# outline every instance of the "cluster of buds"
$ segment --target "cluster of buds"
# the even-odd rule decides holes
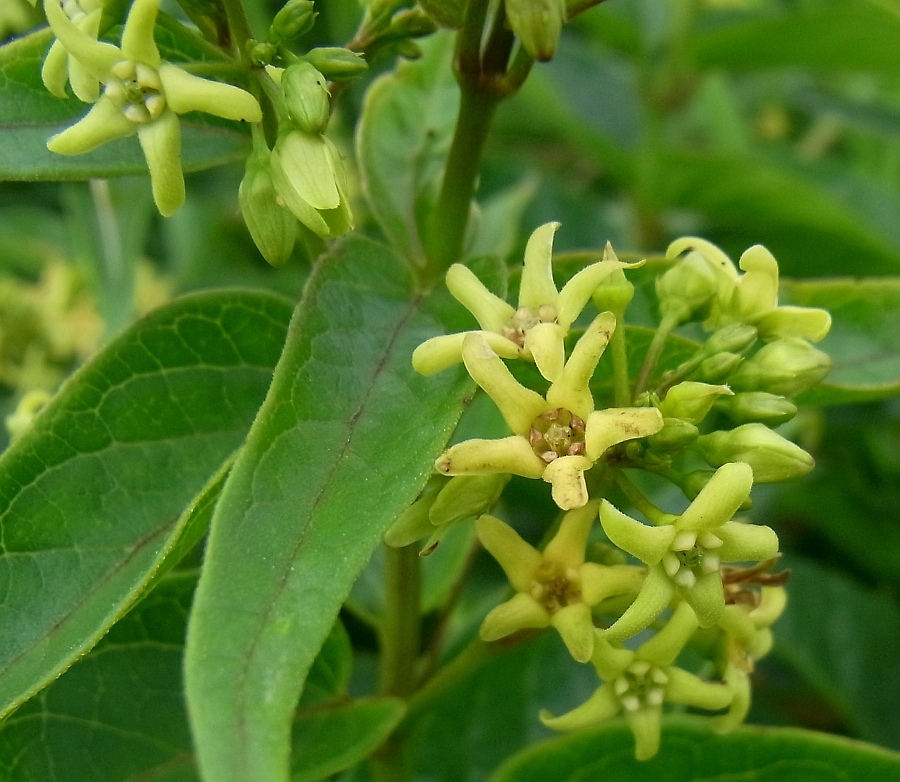
[[[588,701],[564,716],[540,715],[546,725],[563,731],[596,724],[621,713],[634,733],[638,759],[650,758],[658,750],[661,713],[666,702],[708,710],[717,730],[736,727],[748,713],[752,666],[771,646],[770,627],[785,607],[784,574],[768,573],[778,557],[779,539],[770,527],[734,517],[749,506],[752,484],[793,478],[810,470],[813,458],[770,428],[795,413],[793,397],[820,381],[829,367],[827,357],[808,344],[825,336],[831,321],[826,312],[777,305],[777,264],[763,247],[751,248],[741,259],[742,276],[719,248],[697,239],[680,240],[669,249],[675,265],[656,281],[662,319],[656,342],[664,341],[676,325],[699,320],[712,333],[691,359],[648,386],[660,351],[651,346],[637,384],[623,406],[620,383],[615,407],[603,407],[595,396],[594,373],[611,339],[621,340],[613,362],[628,355],[623,319],[635,290],[624,274],[636,264],[622,264],[608,245],[601,259],[578,272],[559,291],[552,277],[552,241],[559,224],[539,226],[527,244],[517,308],[492,294],[466,266],[455,265],[447,272],[447,288],[476,318],[481,329],[431,338],[414,351],[413,366],[427,376],[462,362],[475,383],[493,400],[511,431],[507,438],[466,440],[452,445],[435,461],[435,475],[420,498],[386,534],[389,545],[405,545],[428,536],[423,554],[432,552],[449,524],[475,517],[478,537],[506,574],[514,593],[485,617],[480,632],[486,642],[529,630],[554,627],[574,660],[594,665],[602,684]],[[543,548],[532,547],[507,523],[489,514],[511,474],[546,481],[562,516]],[[679,513],[666,513],[651,502],[628,475],[639,469],[681,486],[688,505]],[[688,645],[711,661],[712,677],[704,679],[676,665]],[[533,362],[542,377],[543,393],[519,382],[507,361]],[[586,552],[593,534],[620,552],[620,560],[591,561]],[[618,488],[644,519],[626,514],[609,500],[611,488]],[[680,472],[676,466],[695,463],[699,454],[711,469]],[[592,299],[602,311],[592,317],[582,313]]]

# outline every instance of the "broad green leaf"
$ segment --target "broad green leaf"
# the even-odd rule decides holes
[[[387,248],[362,238],[350,238],[320,263],[307,285],[290,330],[288,342],[267,399],[226,485],[214,517],[204,569],[189,629],[186,667],[188,700],[203,773],[215,782],[277,782],[288,779],[290,720],[306,674],[352,584],[391,521],[412,501],[424,482],[459,415],[471,385],[460,367],[426,379],[414,374],[409,357],[419,342],[446,329],[445,317],[432,300],[422,301],[415,293],[402,260]],[[460,307],[449,309],[458,323]]]
[[[701,66],[735,68],[797,67],[826,71],[868,71],[893,75],[900,69],[900,49],[896,46],[900,31],[900,7],[892,0],[855,0],[851,3],[835,2],[811,4],[803,9],[737,23],[692,36],[688,48],[694,60]]]
[[[842,279],[817,281],[791,281],[784,285],[785,295],[783,299],[797,305],[824,308],[832,312],[833,329],[819,345],[833,360],[833,369],[822,385],[804,395],[803,402],[818,404],[836,404],[866,401],[900,395],[900,278],[863,280]]]
[[[787,609],[774,627],[775,642],[774,655],[790,665],[822,696],[834,707],[857,737],[900,749],[900,734],[897,730],[897,694],[900,690],[900,659],[895,652],[900,646],[900,609],[886,597],[864,589],[837,572],[794,557],[787,557],[784,562],[793,571],[787,586],[789,598]]]
[[[48,93],[40,79],[40,65],[53,36],[46,28],[0,48],[0,125],[0,180],[42,180],[77,179],[147,172],[146,164],[136,137],[117,140],[87,154],[73,157],[57,155],[46,149],[47,140],[84,115],[89,107],[74,98],[61,100]],[[249,152],[249,138],[239,124],[209,119],[207,115],[189,114],[182,117],[182,166],[187,171],[198,170],[241,159]]]
[[[450,66],[454,37],[442,32],[421,43],[425,55],[419,60],[401,62],[396,71],[382,76],[367,91],[357,136],[357,154],[362,187],[373,215],[392,247],[407,259],[420,260],[424,255],[417,219],[420,201],[435,197],[449,145],[459,102],[459,91]]]
[[[285,337],[290,308],[285,299],[260,292],[225,291],[188,296],[156,311],[119,336],[67,382],[25,436],[0,457],[0,525],[3,531],[0,573],[0,711],[7,712],[54,678],[95,642],[136,597],[173,544],[180,527],[179,515],[240,445],[264,397]]]
[[[292,737],[295,755],[291,771],[291,782],[315,782],[345,769],[370,755],[390,734],[402,717],[405,709],[404,701],[394,698],[372,698],[358,700],[331,708],[299,713],[293,726]]]
[[[307,708],[331,701],[346,695],[352,667],[352,649],[350,639],[342,622],[338,619],[335,623],[310,668],[302,694],[301,707]]]
[[[742,780],[757,782],[845,782],[866,779],[870,782],[890,782],[900,776],[900,756],[873,746],[823,734],[795,729],[758,728],[744,727],[724,737],[714,733],[700,720],[682,717],[664,719],[660,752],[648,761],[634,761],[632,740],[628,726],[618,721],[597,729],[564,736],[526,750],[505,764],[490,777],[490,782],[576,782],[606,779],[618,782],[645,782],[650,779],[671,782],[719,782]]]

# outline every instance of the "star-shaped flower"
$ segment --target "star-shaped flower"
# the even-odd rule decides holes
[[[603,723],[621,712],[634,735],[636,760],[653,758],[659,747],[662,706],[666,702],[717,711],[728,706],[732,698],[732,689],[720,683],[708,682],[672,664],[697,627],[697,618],[687,604],[681,603],[663,629],[635,650],[614,647],[598,632],[591,661],[604,683],[586,702],[568,713],[555,718],[544,710],[540,716],[543,723],[554,730],[576,730]]]
[[[517,309],[491,293],[468,268],[456,263],[447,271],[446,284],[450,291],[475,317],[481,327],[483,337],[495,352],[503,358],[522,358],[534,361],[542,375],[551,382],[558,379],[565,361],[563,339],[601,281],[615,270],[641,265],[620,263],[609,245],[604,253],[604,259],[581,270],[559,291],[554,284],[551,265],[553,237],[560,223],[546,223],[533,232],[526,247]],[[430,375],[462,360],[462,344],[468,332],[430,338],[413,353],[413,365],[420,374]]]
[[[722,562],[758,561],[772,558],[778,551],[778,536],[768,527],[729,520],[749,495],[753,480],[753,470],[741,461],[721,466],[682,515],[669,517],[669,522],[654,527],[648,526],[626,515],[604,500],[600,512],[602,526],[612,542],[648,565],[647,577],[635,601],[605,633],[610,640],[623,640],[649,626],[677,594],[694,609],[702,627],[709,627],[719,620],[726,607],[720,566]]]
[[[541,478],[552,484],[552,496],[557,505],[565,510],[583,506],[589,501],[583,472],[591,468],[607,449],[621,442],[651,435],[660,430],[663,424],[662,416],[656,408],[617,408],[595,411],[589,381],[615,327],[615,320],[611,313],[603,313],[596,318],[576,345],[558,378],[550,387],[545,398],[519,384],[479,331],[466,334],[462,348],[463,360],[472,377],[497,405],[514,435],[500,440],[473,439],[455,445],[438,458],[435,467],[438,472],[448,475],[505,472],[532,478]]]
[[[60,41],[56,39],[49,49],[43,64],[41,74],[45,86],[55,97],[66,98],[65,85],[69,82],[75,95],[84,102],[93,103],[98,99],[100,82],[96,76],[69,53]],[[106,0],[63,0],[62,8],[71,22],[94,41],[98,37],[101,20]]]
[[[638,590],[643,577],[642,569],[625,565],[605,566],[585,561],[585,551],[591,527],[598,515],[595,502],[566,513],[558,530],[542,553],[523,540],[512,528],[493,516],[484,515],[477,522],[478,535],[484,546],[500,564],[517,593],[509,600],[493,609],[481,625],[481,637],[487,641],[497,640],[521,629],[553,626],[560,634],[573,658],[586,663],[593,653],[595,636],[591,608],[608,597]]]
[[[256,99],[246,91],[232,85],[200,78],[162,60],[152,36],[160,0],[135,0],[124,24],[121,47],[94,39],[72,22],[57,0],[45,0],[48,21],[59,42],[103,87],[102,94],[85,117],[48,141],[48,149],[61,154],[83,154],[111,140],[137,134],[150,171],[154,199],[161,214],[169,216],[182,205],[185,195],[180,156],[180,127],[177,115],[192,111],[201,111],[232,120],[261,121],[262,115]]]

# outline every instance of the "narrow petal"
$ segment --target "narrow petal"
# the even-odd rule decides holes
[[[624,718],[632,732],[635,740],[635,759],[640,761],[650,759],[657,754],[660,742],[661,722],[661,706],[644,706],[636,710],[624,712]]]
[[[640,522],[621,512],[605,499],[601,502],[600,515],[602,527],[612,543],[636,557],[647,565],[657,565],[668,550],[677,532],[674,525],[649,526]]]
[[[154,40],[153,32],[159,8],[160,0],[135,0],[128,13],[122,33],[122,53],[129,59],[144,63],[153,67],[160,66],[160,56]]]
[[[476,521],[476,528],[478,536],[486,550],[494,557],[503,569],[512,586],[519,592],[529,592],[536,572],[543,560],[542,554],[525,541],[509,526],[495,517],[485,514]]]
[[[487,615],[482,623],[479,634],[482,640],[490,642],[507,636],[522,629],[540,629],[546,627],[550,624],[550,617],[548,613],[530,594],[518,593],[512,598],[494,609]]]
[[[69,54],[58,40],[52,43],[44,60],[41,71],[41,78],[47,90],[56,97],[63,99],[68,98],[65,87],[68,81],[68,66]]]
[[[185,201],[185,189],[180,156],[181,141],[179,120],[174,112],[167,110],[155,121],[139,127],[138,137],[149,168],[154,201],[161,215],[170,217]]]
[[[744,462],[731,462],[723,465],[718,469],[680,518],[677,525],[680,530],[692,530],[696,531],[715,528],[730,520],[749,495],[753,482],[753,472],[750,466]]]
[[[680,603],[665,626],[652,638],[640,646],[636,654],[638,659],[645,660],[661,667],[666,667],[672,664],[699,626],[697,616],[690,606],[684,603]]]
[[[594,402],[589,386],[591,378],[615,328],[615,317],[610,313],[602,313],[591,324],[576,344],[558,380],[554,382],[547,394],[548,403],[554,407],[563,407],[570,410],[586,420],[594,410]]]
[[[699,577],[693,586],[680,591],[684,599],[693,609],[702,628],[713,626],[721,617],[725,607],[723,586],[720,572],[706,573]]]
[[[584,477],[584,471],[591,468],[594,462],[583,456],[564,456],[558,458],[545,467],[542,478],[552,485],[552,497],[557,506],[564,510],[568,510],[584,506],[589,499]]]
[[[457,363],[462,363],[462,343],[468,331],[455,334],[433,337],[417,347],[413,353],[412,362],[414,368],[419,374],[430,376]],[[480,332],[494,352],[503,358],[511,359],[519,356],[519,349],[514,343],[498,334],[490,332]]]
[[[558,294],[552,275],[552,251],[554,234],[560,226],[556,221],[541,226],[532,233],[526,245],[519,297],[519,306],[537,309],[544,305],[556,306]]]
[[[558,717],[553,717],[547,710],[542,710],[539,715],[542,723],[553,730],[574,730],[593,726],[604,722],[612,718],[619,712],[621,707],[610,683],[606,683],[597,690],[587,701],[571,711]]]
[[[626,594],[630,592],[637,593],[643,583],[646,572],[642,567],[627,565],[616,565],[608,566],[588,562],[581,566],[582,600],[589,605],[594,606],[609,597]]]
[[[831,314],[825,309],[790,306],[780,306],[758,319],[755,324],[761,336],[766,339],[785,338],[793,337],[806,339],[813,342],[819,342],[827,335],[831,327]]]
[[[674,259],[686,252],[692,250],[698,252],[729,279],[736,280],[738,276],[738,272],[733,262],[720,248],[708,241],[697,237],[683,237],[672,242],[668,247],[666,253],[666,259]]]
[[[740,562],[745,561],[752,562],[769,560],[777,554],[779,547],[779,542],[776,534],[770,527],[740,522],[729,522],[716,531],[716,536],[722,539],[723,545],[717,552],[724,562]]]
[[[272,154],[272,168],[280,168],[298,197],[304,202],[316,210],[335,209],[340,205],[340,195],[337,187],[330,157],[322,136],[295,130],[278,138]]]
[[[635,652],[630,649],[612,645],[605,639],[603,631],[595,630],[594,651],[591,662],[600,678],[610,682],[621,674],[635,659]]]
[[[671,667],[665,671],[669,677],[669,682],[666,689],[666,700],[670,702],[710,710],[722,709],[728,706],[733,696],[730,688],[724,684],[705,681],[694,675],[679,668]]]
[[[603,632],[603,637],[610,641],[621,641],[633,636],[650,625],[671,601],[675,594],[675,587],[662,568],[657,566],[649,569],[644,584],[635,600],[616,622]]]
[[[732,699],[726,713],[712,719],[711,723],[714,730],[720,733],[727,733],[737,728],[742,724],[748,713],[751,701],[751,687],[749,675],[744,671],[730,664],[724,678],[725,683],[731,691]]]
[[[178,114],[197,111],[232,120],[241,120],[259,123],[262,119],[261,109],[257,101],[251,94],[236,86],[199,77],[189,73],[174,65],[166,63],[159,66],[158,72],[163,84],[168,105]]]
[[[58,0],[45,0],[45,10],[48,21],[57,39],[64,49],[77,60],[100,81],[104,81],[113,65],[124,58],[119,48],[111,44],[99,41],[87,34],[71,21]]]
[[[583,603],[574,603],[561,609],[551,616],[550,623],[559,633],[572,657],[578,662],[585,663],[590,660],[594,649],[594,627],[590,607]]]
[[[557,321],[564,329],[568,329],[577,318],[601,282],[615,270],[626,268],[633,268],[643,265],[643,261],[631,264],[608,260],[595,263],[583,269],[573,276],[563,288],[559,295],[558,302],[558,316]]]
[[[565,362],[564,332],[557,323],[539,323],[525,332],[524,345],[525,351],[530,354],[543,377],[552,382],[558,379],[562,373]]]
[[[578,567],[584,563],[586,546],[591,529],[594,523],[598,518],[598,504],[594,502],[568,512],[564,516],[556,533],[544,548],[544,555],[548,560],[559,563],[567,567]]]
[[[535,454],[527,440],[519,435],[496,440],[478,439],[468,440],[453,446],[444,453],[435,463],[435,470],[446,475],[502,473],[510,473],[534,479],[543,477],[545,465]]]
[[[474,316],[481,327],[486,331],[499,333],[511,320],[516,313],[513,307],[489,291],[471,270],[461,264],[453,264],[447,272],[445,280],[450,293]]]
[[[98,100],[100,93],[100,83],[95,76],[78,61],[74,57],[68,56],[68,77],[74,94],[82,101],[86,103],[93,103]]]
[[[124,117],[119,109],[108,99],[101,97],[85,116],[75,124],[49,139],[47,146],[54,153],[68,155],[77,155],[86,153],[112,140],[135,134],[136,126]]]
[[[652,408],[611,408],[591,413],[587,421],[586,434],[586,450],[589,457],[596,460],[609,448],[622,442],[651,435],[661,430],[665,421],[658,409]]]
[[[276,202],[287,209],[307,228],[321,238],[329,238],[332,234],[331,228],[322,215],[301,197],[290,180],[287,176],[283,167],[279,165],[272,165],[271,170],[272,179],[277,193]]]
[[[719,627],[723,630],[741,646],[746,649],[751,645],[756,635],[757,629],[747,610],[739,605],[729,604],[725,608],[718,622]]]
[[[464,363],[473,379],[493,400],[513,432],[518,435],[527,436],[535,418],[548,410],[548,405],[540,395],[522,386],[513,376],[506,366],[478,332],[472,332],[465,337],[462,350]]]

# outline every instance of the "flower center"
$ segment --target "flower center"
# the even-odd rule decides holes
[[[143,63],[123,59],[111,68],[111,76],[104,86],[104,93],[122,112],[129,121],[140,124],[148,123],[158,118],[166,108],[166,102],[162,84],[156,69]]]
[[[715,550],[722,546],[722,540],[709,532],[682,531],[677,533],[670,547],[670,551],[665,554],[662,561],[665,571],[677,585],[688,588],[692,587],[701,576],[720,571],[720,558]]]
[[[567,409],[558,408],[545,412],[533,420],[529,434],[529,440],[535,453],[548,464],[561,456],[572,455],[583,455],[585,451],[585,421]]]
[[[661,706],[665,697],[665,689],[669,681],[669,677],[662,668],[652,666],[649,662],[639,660],[632,663],[614,682],[614,691],[624,709],[632,712],[647,706]]]
[[[545,561],[541,564],[536,573],[530,589],[531,595],[550,613],[554,613],[566,606],[581,601],[581,588],[579,574],[576,568],[565,568],[557,563]]]
[[[520,347],[524,347],[525,335],[532,328],[540,323],[546,323],[555,322],[558,316],[556,308],[546,303],[538,308],[524,307],[519,307],[507,325],[502,328],[502,335]]]

